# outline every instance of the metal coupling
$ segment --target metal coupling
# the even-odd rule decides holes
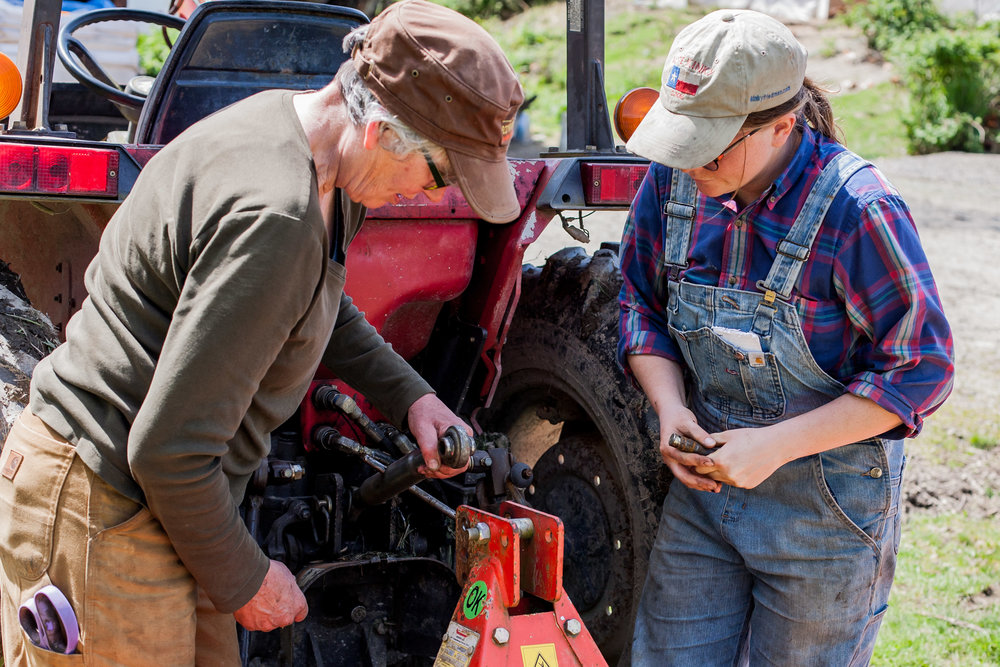
[[[448,428],[443,436],[439,439],[438,446],[441,464],[453,468],[463,468],[468,464],[474,449],[474,440],[465,430],[457,425],[453,425]]]
[[[301,479],[305,476],[305,470],[303,466],[295,462],[285,461],[276,461],[270,461],[269,470],[272,481],[277,482],[286,482],[295,481]]]
[[[673,432],[668,439],[668,445],[682,452],[689,453],[694,453],[707,456],[711,454],[713,450],[705,447],[693,439]]]
[[[479,522],[474,526],[470,526],[465,529],[469,542],[484,542],[489,540],[491,536],[491,532],[488,524],[484,522]]]
[[[511,518],[507,520],[513,525],[514,531],[520,535],[520,537],[526,540],[531,539],[534,535],[534,522],[529,518]]]

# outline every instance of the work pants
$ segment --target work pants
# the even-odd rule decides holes
[[[158,665],[239,665],[234,617],[217,611],[179,559],[162,526],[146,508],[119,493],[92,472],[77,455],[74,447],[26,409],[12,428],[0,457],[0,609],[5,667],[28,665]],[[64,655],[33,646],[18,623],[18,606],[48,583],[63,591],[79,620],[80,639],[76,654]]]
[[[634,667],[718,667],[739,665],[764,666],[857,667],[869,664],[879,628],[887,608],[900,540],[899,508],[903,461],[903,441],[891,440],[848,445],[787,463],[754,490],[724,486],[720,494],[694,490],[674,482],[665,501],[637,618],[632,655]]]

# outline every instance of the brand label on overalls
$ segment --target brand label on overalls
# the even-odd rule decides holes
[[[6,461],[3,466],[1,475],[9,480],[13,480],[23,460],[23,455],[16,451],[10,450]]]

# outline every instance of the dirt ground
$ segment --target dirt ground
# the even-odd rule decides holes
[[[913,211],[955,337],[956,357],[956,377],[953,392],[945,406],[928,420],[928,439],[944,441],[926,443],[919,439],[911,449],[907,498],[911,510],[940,509],[966,511],[971,515],[1000,516],[1000,348],[997,344],[1000,327],[1000,246],[1000,213],[995,200],[1000,184],[1000,155],[941,154],[887,160],[879,165],[906,198]],[[955,446],[952,455],[935,463],[941,453],[936,446]]]

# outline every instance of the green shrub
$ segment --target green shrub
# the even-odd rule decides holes
[[[139,34],[137,41],[137,48],[141,73],[151,76],[156,76],[162,67],[163,63],[171,48],[164,38],[163,31],[160,27],[150,27],[146,32]],[[175,42],[179,31],[172,29],[167,29],[167,33],[170,39],[170,45]]]
[[[522,12],[533,5],[547,4],[553,0],[438,0],[441,4],[457,11],[471,18],[481,20],[492,18],[506,19]]]
[[[939,32],[924,32],[898,43],[889,56],[900,65],[904,73],[903,79],[910,93],[910,105],[903,118],[912,152],[920,154],[948,150],[972,152],[995,151],[1000,149],[1000,37],[995,25],[974,29]]]
[[[923,32],[943,29],[948,27],[947,18],[939,12],[933,0],[871,0],[853,5],[845,16],[845,21],[850,25],[859,28],[867,39],[869,47],[880,52],[885,52],[898,42]]]
[[[950,20],[939,12],[933,0],[872,0],[852,6],[845,20],[863,32],[870,47],[881,52],[901,69],[910,101],[902,119],[910,152],[920,154],[951,150],[971,152],[996,151],[1000,146],[1000,39],[996,24],[978,27],[968,19]]]

